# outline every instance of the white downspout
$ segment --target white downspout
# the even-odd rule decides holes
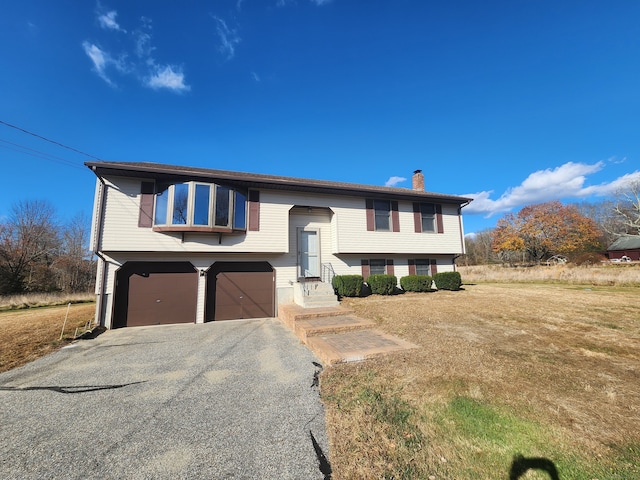
[[[105,320],[103,316],[104,302],[104,293],[107,274],[108,263],[101,251],[101,245],[104,211],[106,200],[106,191],[108,187],[104,181],[96,172],[95,166],[91,168],[97,176],[100,188],[98,196],[96,215],[94,226],[92,251],[101,260],[101,277],[96,279],[97,283],[96,288],[97,299],[95,323],[101,326],[105,326]]]

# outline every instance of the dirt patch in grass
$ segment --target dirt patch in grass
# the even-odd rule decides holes
[[[483,284],[465,286],[463,291],[347,299],[343,302],[362,317],[375,320],[381,329],[418,344],[423,348],[356,364],[344,364],[327,369],[322,378],[322,394],[327,407],[331,457],[337,479],[378,478],[506,478],[513,455],[542,456],[555,461],[562,478],[640,478],[640,464],[635,454],[640,448],[640,289],[546,285]]]
[[[40,308],[0,312],[0,372],[14,368],[34,360],[67,344],[75,333],[76,328],[83,327],[94,317],[95,304],[79,304],[70,306],[69,314],[65,328],[63,339],[59,341],[67,310],[67,306],[46,307]]]

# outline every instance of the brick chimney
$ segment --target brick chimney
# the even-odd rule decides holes
[[[418,191],[425,191],[424,178],[424,176],[421,170],[415,170],[412,177],[412,189]]]

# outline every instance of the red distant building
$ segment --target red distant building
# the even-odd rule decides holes
[[[640,236],[635,236],[630,235],[626,236],[623,236],[617,239],[607,250],[606,256],[611,260],[618,259],[622,259],[622,257],[627,257],[634,261],[640,261]]]

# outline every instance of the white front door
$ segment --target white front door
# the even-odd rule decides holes
[[[319,240],[319,235],[317,230],[310,230],[300,229],[298,232],[298,278],[315,277],[320,277],[320,263]]]

